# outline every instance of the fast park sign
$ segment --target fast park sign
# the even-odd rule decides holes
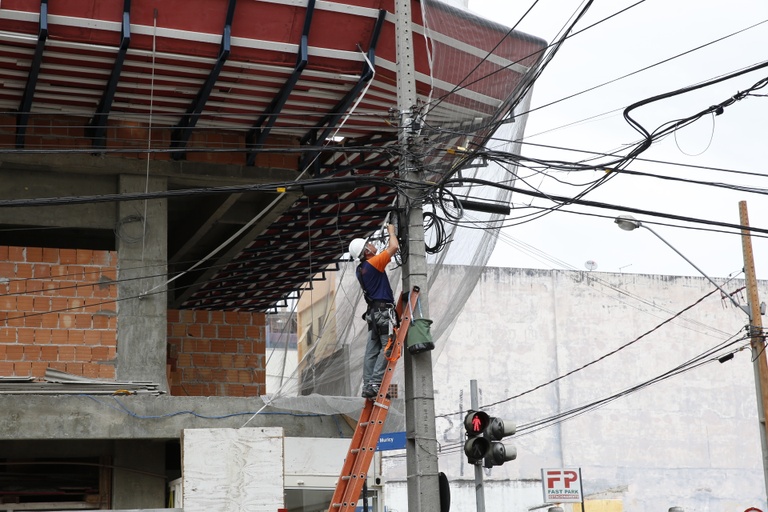
[[[544,500],[547,503],[583,502],[583,495],[580,468],[545,468],[541,470]]]

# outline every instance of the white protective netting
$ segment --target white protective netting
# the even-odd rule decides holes
[[[422,12],[415,14],[414,43],[430,59],[431,77],[416,77],[431,84],[431,94],[419,97],[423,146],[419,150],[426,172],[424,212],[432,219],[425,232],[427,247],[441,247],[440,251],[428,251],[428,290],[429,318],[433,320],[432,333],[435,345],[431,361],[438,360],[455,320],[461,312],[494,248],[503,215],[458,209],[455,199],[506,204],[511,203],[511,192],[494,187],[456,184],[446,191],[439,186],[450,178],[478,178],[495,183],[514,184],[516,168],[465,156],[482,147],[518,154],[530,100],[530,88],[545,46],[542,41],[433,0],[421,2]],[[313,412],[344,409],[339,402],[328,397],[349,397],[359,404],[362,374],[362,360],[367,334],[366,324],[361,317],[366,307],[354,272],[357,262],[342,262],[338,273],[327,281],[328,288],[305,291],[301,300],[291,308],[298,326],[298,352],[294,353],[286,342],[268,352],[268,399],[278,403],[300,395],[315,396],[316,400],[300,402]],[[400,267],[389,270],[390,281],[397,297],[402,288]],[[401,363],[392,379],[402,398],[404,382]],[[449,276],[441,271],[444,265],[461,265],[462,271]],[[399,421],[403,415],[396,413],[390,421]]]

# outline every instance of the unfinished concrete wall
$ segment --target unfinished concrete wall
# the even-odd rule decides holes
[[[124,201],[118,203],[118,216],[115,231],[118,260],[118,340],[116,368],[116,378],[121,381],[140,381],[157,383],[164,392],[168,390],[166,373],[167,347],[165,336],[167,300],[166,295],[167,263],[167,199],[155,199],[150,201]],[[165,178],[147,178],[131,175],[119,175],[119,193],[124,194],[143,190],[164,191],[168,186]]]
[[[0,336],[0,376],[27,376],[42,377],[48,367],[74,374],[94,378],[115,378],[116,330],[116,256],[114,252],[103,251],[28,247],[0,247]]]

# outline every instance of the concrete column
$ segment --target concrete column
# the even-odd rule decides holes
[[[118,217],[115,227],[116,243],[118,258],[118,319],[116,380],[121,381],[147,381],[159,384],[161,389],[167,391],[166,363],[167,301],[166,293],[167,253],[167,199],[155,199],[147,201],[120,202],[118,206]],[[150,191],[165,191],[167,186],[165,178],[148,178],[141,176],[121,175],[119,179],[119,193]]]
[[[165,447],[162,441],[132,440],[130,441],[115,441],[113,479],[111,508],[115,510],[146,509],[164,508],[166,495],[165,456]]]

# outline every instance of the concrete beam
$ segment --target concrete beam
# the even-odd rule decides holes
[[[297,177],[296,169],[265,168],[225,164],[216,164],[200,162],[151,160],[151,175],[167,177],[171,188],[213,186],[291,181]],[[37,171],[53,172],[63,174],[83,174],[103,176],[125,174],[143,176],[147,174],[147,159],[107,157],[84,154],[4,154],[0,162],[1,168],[15,173]]]
[[[3,161],[3,166],[0,170],[0,181],[3,185],[0,189],[0,199],[32,199],[54,197],[113,194],[117,192],[117,180],[115,176],[97,176],[81,174],[73,174],[65,175],[57,173],[29,170],[22,173],[8,170]],[[69,206],[56,206],[0,208],[0,217],[4,225],[39,226],[113,230],[116,211],[116,203],[95,203]]]
[[[351,437],[355,422],[350,426],[343,418],[358,418],[364,404],[363,398],[345,397],[290,397],[290,410],[276,405],[265,406],[261,398],[223,397],[187,397],[140,395],[118,397],[91,395],[30,395],[0,395],[0,442],[32,440],[179,439],[183,429],[200,428],[229,428],[252,427],[282,427],[287,437]],[[404,406],[401,399],[392,402],[384,432],[402,431]]]

